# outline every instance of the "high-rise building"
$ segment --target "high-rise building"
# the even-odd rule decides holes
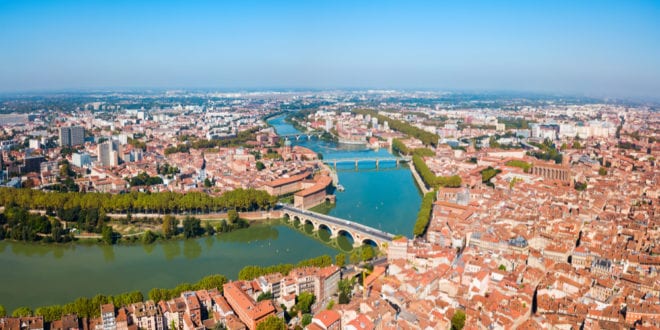
[[[98,145],[98,161],[104,166],[118,166],[118,154],[116,146],[112,141],[107,141]]]
[[[81,126],[69,126],[67,127],[60,127],[59,136],[60,140],[59,142],[62,147],[68,147],[83,144],[84,142],[84,128]]]

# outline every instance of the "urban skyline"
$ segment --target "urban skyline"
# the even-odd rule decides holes
[[[12,92],[81,89],[166,88],[358,88],[515,91],[573,94],[601,97],[625,97],[657,100],[660,96],[660,46],[654,41],[660,39],[658,16],[660,6],[653,2],[612,2],[532,4],[521,2],[494,3],[480,2],[453,4],[374,2],[356,4],[345,2],[320,3],[290,2],[275,5],[262,2],[178,4],[174,2],[97,2],[83,5],[77,2],[4,1],[0,3],[0,41],[9,46],[0,58],[0,92]]]

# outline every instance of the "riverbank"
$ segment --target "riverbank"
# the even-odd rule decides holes
[[[9,266],[0,273],[0,282],[12,284],[0,286],[0,301],[8,310],[25,305],[31,306],[57,304],[73,300],[80,296],[93,296],[97,294],[113,295],[129,291],[139,290],[145,294],[154,287],[173,287],[183,282],[194,282],[210,274],[224,274],[231,279],[237,279],[240,269],[250,265],[260,265],[265,266],[284,263],[295,263],[324,254],[335,256],[339,251],[278,221],[273,220],[268,222],[260,221],[249,227],[218,235],[200,237],[192,239],[175,239],[147,244],[127,244],[109,245],[83,242],[71,244],[43,244],[24,242],[0,241],[0,263]],[[44,269],[48,271],[48,281],[43,280]]]
[[[417,171],[415,167],[416,166],[407,166],[409,167],[417,186],[422,192],[423,196],[432,191],[431,189],[426,186],[426,184],[423,180],[420,175]]]

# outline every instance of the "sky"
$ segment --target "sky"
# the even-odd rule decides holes
[[[562,93],[595,96],[660,98],[660,1],[320,1],[170,1],[140,1],[0,0],[0,92],[37,91],[77,89],[168,88],[268,89],[305,88],[323,89],[348,88],[515,91]]]

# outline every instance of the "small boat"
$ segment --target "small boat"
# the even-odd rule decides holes
[[[338,184],[336,188],[337,188],[338,191],[343,192],[345,189],[343,185],[339,184]]]

